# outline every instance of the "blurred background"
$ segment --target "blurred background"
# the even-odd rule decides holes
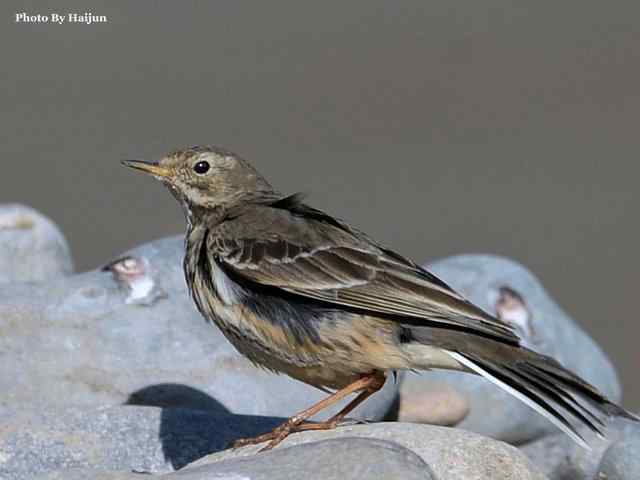
[[[621,372],[627,408],[640,409],[637,296],[638,287],[640,98],[640,3],[589,0],[557,2],[460,1],[224,1],[25,1],[3,1],[0,7],[3,72],[2,78],[0,202],[26,202],[53,218],[68,236],[78,269],[94,268],[131,246],[162,236],[183,233],[184,221],[178,205],[161,185],[119,167],[121,158],[158,158],[168,150],[193,144],[218,143],[252,160],[280,191],[308,191],[311,203],[345,219],[420,263],[459,253],[494,253],[514,258],[529,267],[564,308],[604,347]],[[15,24],[16,12],[35,14],[86,12],[109,17],[107,24]]]

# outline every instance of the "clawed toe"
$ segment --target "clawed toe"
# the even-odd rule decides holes
[[[260,453],[268,451],[272,449],[282,441],[282,439],[278,439],[276,438],[271,441],[265,446],[258,450],[258,453]]]
[[[233,450],[249,445],[258,443],[260,442],[254,442],[254,438],[242,438],[244,439],[239,439],[232,442],[227,447]]]
[[[249,445],[255,445],[266,442],[270,442],[259,450],[259,452],[269,451],[279,444],[292,433],[298,432],[320,430],[328,430],[336,428],[339,425],[351,425],[359,423],[356,419],[334,419],[323,422],[315,423],[292,424],[287,423],[280,426],[268,433],[251,438],[239,439],[231,443],[230,448],[234,450]]]
[[[288,436],[291,431],[291,427],[285,424],[278,427],[272,431],[265,434],[250,438],[239,439],[231,443],[230,448],[233,450],[246,446],[260,444],[269,441],[269,442],[266,446],[259,450],[259,452],[267,451],[272,449]]]

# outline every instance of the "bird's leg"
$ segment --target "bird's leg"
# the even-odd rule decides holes
[[[363,376],[356,381],[290,418],[284,423],[268,433],[253,438],[241,439],[234,442],[232,448],[261,443],[265,441],[271,441],[260,452],[270,450],[283,441],[290,433],[307,430],[323,430],[335,428],[344,417],[374,393],[381,389],[385,382],[386,378],[383,372],[375,372]],[[310,417],[327,408],[351,394],[359,391],[362,392],[338,413],[325,422],[301,425]]]
[[[378,381],[372,384],[365,389],[355,398],[340,411],[329,419],[322,422],[301,424],[295,427],[294,431],[323,430],[327,430],[335,428],[343,421],[348,414],[372,395],[378,391],[384,386],[385,380],[384,375],[379,377],[375,377]]]

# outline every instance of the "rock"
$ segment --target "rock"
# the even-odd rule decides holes
[[[636,426],[636,428],[627,432],[618,440],[611,445],[604,454],[603,458],[598,468],[598,472],[593,480],[637,480],[640,476],[640,427]]]
[[[182,271],[183,237],[174,237],[141,246],[108,263],[104,269],[68,276],[53,282],[37,284],[9,284],[0,289],[0,351],[3,355],[0,364],[0,409],[38,409],[52,407],[117,405],[123,403],[202,408],[218,412],[287,417],[325,397],[324,392],[283,375],[278,375],[258,369],[237,353],[215,326],[206,323],[194,307],[187,291]],[[356,410],[352,417],[364,420],[378,420],[384,417],[397,395],[398,385],[389,380],[384,389]],[[318,415],[318,419],[326,418],[340,408],[344,403]]]
[[[156,477],[134,473],[124,472],[104,472],[91,469],[73,469],[71,470],[63,470],[49,473],[38,476],[36,480],[150,480]],[[165,478],[164,476],[159,478]]]
[[[430,466],[435,478],[439,480],[507,480],[523,480],[544,478],[519,450],[505,443],[489,439],[470,432],[451,428],[405,423],[390,422],[367,425],[344,426],[332,431],[311,431],[294,434],[287,438],[274,452],[290,446],[306,444],[329,439],[359,437],[395,442],[416,453]],[[207,456],[188,467],[185,471],[195,467],[241,458],[251,458],[262,446],[248,446],[235,450],[228,450]]]
[[[434,425],[453,426],[461,422],[470,411],[470,400],[459,391],[447,382],[425,381],[421,378],[412,378],[416,376],[430,375],[430,372],[411,372],[406,374],[400,390],[400,401],[398,413],[398,421],[404,422],[425,423]]]
[[[551,434],[522,446],[521,449],[534,464],[551,480],[591,480],[597,468],[598,462],[610,441],[601,439],[590,439],[591,451],[585,449],[579,446],[564,434]]]
[[[191,480],[206,480],[213,479],[238,480],[242,479],[261,480],[283,480],[304,478],[308,480],[343,480],[371,478],[380,479],[430,480],[434,478],[431,474],[428,466],[419,456],[395,443],[373,439],[351,438],[343,438],[292,447],[246,458],[233,459],[183,470],[158,476],[149,476],[131,473],[104,473],[97,470],[79,469],[58,471],[40,476],[39,480],[141,480],[152,478]]]
[[[53,222],[38,212],[26,206],[15,204],[0,204],[0,283],[17,282],[42,282],[55,279],[61,276],[70,274],[74,268],[69,249],[65,238]]]
[[[551,356],[596,386],[615,402],[620,400],[621,392],[616,373],[609,360],[599,347],[551,298],[536,278],[522,266],[505,258],[486,255],[463,255],[445,259],[431,264],[428,268],[471,301],[489,312],[496,314],[515,325],[529,348]],[[406,419],[450,424],[457,420],[461,420],[457,427],[517,444],[557,431],[553,425],[526,405],[484,379],[459,372],[432,371],[419,376],[406,376],[400,403],[400,412],[412,412]],[[448,412],[439,407],[435,416],[430,412],[449,400],[451,408]],[[462,399],[466,399],[470,406],[469,413],[462,419],[468,407]],[[441,388],[446,384],[450,385],[454,390]],[[420,412],[419,405],[424,402],[424,411]]]
[[[293,436],[271,454],[253,456],[253,446],[235,452],[221,451],[230,440],[267,431],[287,417],[323,398],[327,394],[290,378],[259,370],[238,354],[216,328],[204,322],[189,298],[182,272],[183,238],[177,237],[151,242],[122,255],[99,270],[74,275],[65,240],[52,222],[24,206],[0,206],[0,385],[0,479],[7,480],[46,474],[51,479],[93,478],[107,480],[138,478],[130,470],[164,473],[177,478],[196,473],[196,465],[180,473],[168,473],[213,452],[219,452],[197,463],[204,478],[215,478],[225,468],[259,468],[261,459],[330,455],[330,447],[337,450],[331,458],[357,459],[344,447],[334,446],[352,436],[378,440],[357,440],[359,449],[383,449],[385,453],[366,455],[381,462],[380,471],[407,455],[407,476],[411,476],[416,459],[390,441],[412,450],[434,470],[434,478],[491,479],[543,478],[515,448],[465,431],[412,424],[382,424],[341,428],[333,432],[307,432]],[[496,257],[462,256],[433,264],[432,270],[473,301],[517,325],[529,346],[553,356],[597,385],[614,400],[619,398],[619,386],[612,367],[602,352],[547,295],[533,276],[517,264]],[[401,418],[445,424],[461,423],[464,428],[517,443],[554,430],[542,417],[482,379],[463,374],[429,372],[408,382],[400,407]],[[352,416],[365,421],[382,419],[397,399],[398,384],[388,380],[386,387],[357,409]],[[608,442],[598,457],[582,471],[595,471]],[[322,420],[340,409],[345,402],[315,417]],[[628,445],[624,442],[610,453],[613,460]],[[293,446],[335,438],[326,445]],[[526,446],[548,454],[547,444]],[[562,435],[556,450],[567,453]]]
[[[637,458],[640,451],[637,441],[640,436],[640,424],[626,419],[615,418],[610,421],[606,433],[606,438],[600,438],[590,435],[584,427],[581,432],[589,441],[591,451],[587,450],[579,446],[564,434],[557,434],[549,435],[520,447],[523,453],[551,480],[563,480],[567,479],[578,480],[599,480],[598,471],[610,469],[613,465],[603,459],[609,455],[609,451],[613,451],[611,459],[615,462],[622,460],[617,454],[625,454],[634,453],[626,458],[631,459]],[[637,473],[633,476],[617,478],[638,478]],[[635,467],[630,463],[630,472]]]
[[[416,424],[384,423],[340,427],[334,431],[297,433],[291,436],[269,454],[254,455],[260,446],[251,446],[233,451],[223,450],[232,440],[269,431],[283,419],[278,418],[214,413],[176,408],[120,406],[97,409],[76,408],[35,412],[6,412],[0,419],[0,478],[7,480],[24,479],[66,470],[78,475],[91,469],[97,472],[131,472],[166,473],[185,467],[182,471],[199,471],[215,477],[214,473],[229,473],[238,468],[255,469],[236,471],[244,474],[259,468],[263,459],[265,465],[282,461],[283,466],[299,455],[298,469],[305,464],[310,465],[314,456],[329,458],[333,449],[333,463],[329,462],[323,472],[333,471],[347,475],[347,466],[357,468],[352,461],[366,459],[361,468],[364,475],[345,478],[372,478],[365,475],[373,462],[382,471],[402,463],[409,476],[421,463],[397,444],[417,454],[429,467],[437,480],[458,479],[527,480],[544,478],[515,447],[462,430]],[[364,443],[359,443],[361,455],[349,451],[354,442],[353,437],[378,440],[365,448],[381,448],[388,453],[365,455]],[[284,454],[292,446],[310,444],[308,448]],[[319,441],[336,439],[314,452]],[[345,471],[339,468],[343,460]]]
[[[186,469],[162,478],[186,480],[203,480],[211,478],[265,480],[297,480],[301,478],[308,480],[340,480],[379,479],[428,480],[437,478],[431,475],[429,466],[416,454],[394,442],[371,439],[345,437],[289,447],[251,456],[231,459]]]
[[[82,408],[6,413],[0,419],[0,478],[7,480],[32,478],[36,475],[60,470],[93,468],[105,471],[134,471],[160,473],[176,470],[210,453],[222,450],[232,441],[240,437],[253,436],[271,430],[284,419],[279,418],[204,412],[184,409],[130,406],[117,406],[96,409]]]

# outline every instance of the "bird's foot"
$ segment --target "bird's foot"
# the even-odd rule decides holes
[[[270,432],[254,437],[235,440],[231,445],[231,449],[235,449],[250,445],[256,445],[268,441],[269,443],[258,451],[260,452],[269,451],[279,444],[292,433],[313,430],[328,430],[336,428],[340,422],[336,420],[330,420],[325,422],[296,424],[290,420],[275,428]]]
[[[232,443],[231,448],[235,449],[250,445],[256,445],[265,442],[269,442],[266,446],[259,450],[261,452],[270,450],[283,441],[292,431],[293,426],[290,421],[288,421],[269,432],[255,437],[240,439],[237,440]]]
[[[285,439],[290,433],[311,430],[328,430],[336,428],[350,412],[383,386],[386,378],[383,372],[373,372],[362,377],[305,410],[290,418],[283,424],[268,433],[256,437],[237,440],[230,447],[234,449],[249,445],[253,445],[268,441],[269,443],[259,451],[261,452],[271,450]],[[354,392],[361,392],[349,404],[328,420],[316,423],[304,423],[308,419]]]

